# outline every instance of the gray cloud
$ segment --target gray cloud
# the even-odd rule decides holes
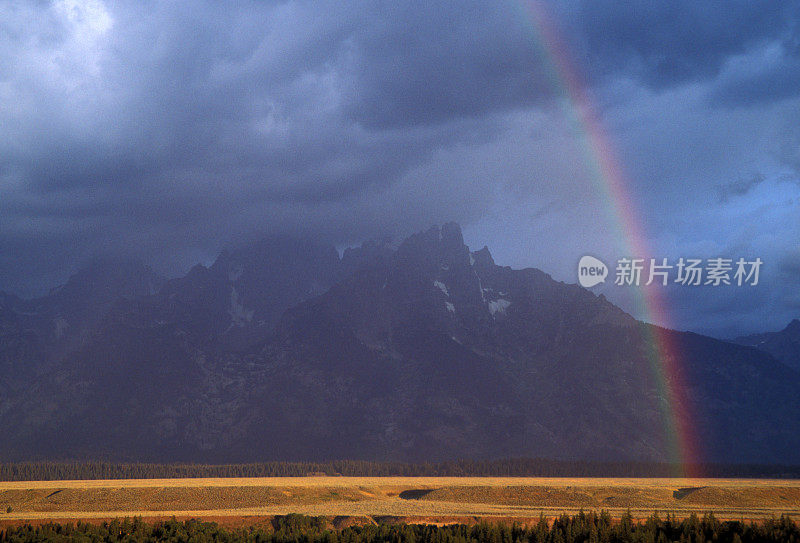
[[[747,194],[752,189],[761,183],[763,183],[766,179],[764,175],[758,173],[746,178],[741,178],[718,186],[718,193],[721,202],[727,202],[730,197],[737,196],[742,196]]]
[[[553,91],[534,36],[520,18],[524,13],[522,7],[506,3],[448,1],[441,2],[387,2],[367,16],[363,26],[352,38],[353,52],[350,64],[351,76],[346,85],[346,110],[354,120],[372,127],[402,126],[437,123],[455,117],[473,117],[499,110],[538,104],[553,97]]]
[[[607,202],[585,129],[575,118],[551,55],[566,55],[586,77],[604,138],[617,150],[652,244],[676,252],[685,247],[726,247],[734,236],[705,217],[691,233],[679,226],[698,213],[721,220],[796,194],[800,131],[798,2],[636,3],[565,1],[541,4],[565,42],[565,51],[549,52],[524,2],[305,2],[181,3],[72,0],[33,3],[13,0],[0,5],[0,227],[0,288],[30,295],[47,290],[88,259],[115,254],[142,258],[167,274],[179,274],[196,262],[210,260],[223,245],[278,232],[312,235],[342,245],[373,236],[404,235],[450,219],[463,222],[472,244],[495,246],[501,263],[539,266],[568,281],[572,259],[591,248],[610,255],[620,247],[615,214]],[[789,240],[774,246],[750,237],[778,258],[790,254]],[[764,221],[793,235],[795,226],[785,214]],[[703,308],[686,312],[686,322],[702,322]],[[744,314],[747,304],[733,303],[726,312]],[[754,183],[742,171],[764,174]]]
[[[591,66],[601,73],[617,72],[639,78],[652,88],[670,87],[687,82],[715,78],[731,58],[771,42],[785,43],[794,49],[800,31],[797,23],[800,5],[797,1],[775,2],[768,0],[751,1],[679,2],[651,2],[644,0],[626,4],[624,8],[610,0],[579,0],[567,8],[575,41],[583,44],[583,51]],[[580,15],[571,18],[572,10]]]

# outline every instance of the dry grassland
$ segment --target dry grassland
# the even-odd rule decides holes
[[[692,513],[714,512],[718,517],[736,519],[761,519],[784,514],[800,517],[800,480],[566,478],[414,477],[300,477],[296,478],[246,478],[0,482],[0,523],[53,519],[102,519],[137,516],[153,518],[262,519],[270,516],[297,513],[319,516],[418,521],[443,521],[447,519],[510,519],[525,522],[542,514],[552,517],[559,514],[602,509],[617,517],[629,509],[636,518],[643,518],[655,512],[687,516]]]

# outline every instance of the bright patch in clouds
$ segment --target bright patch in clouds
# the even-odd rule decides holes
[[[99,0],[60,0],[53,4],[53,9],[69,32],[68,38],[65,42],[63,48],[57,54],[57,60],[64,71],[72,70],[96,77],[100,75],[100,62],[102,55],[102,49],[105,39],[113,25],[113,20],[103,3]],[[70,78],[70,87],[75,87],[80,84],[80,80]]]
[[[54,3],[54,9],[68,21],[76,35],[80,38],[87,40],[95,39],[104,34],[112,27],[113,21],[104,4],[99,0],[60,0]]]

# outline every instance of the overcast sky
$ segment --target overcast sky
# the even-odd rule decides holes
[[[667,1],[663,2],[569,1],[535,4],[521,1],[187,2],[73,0],[0,2],[0,289],[31,297],[47,291],[92,257],[121,255],[139,258],[168,276],[180,275],[196,262],[210,263],[224,245],[276,233],[317,236],[343,247],[377,236],[402,236],[449,220],[459,221],[473,250],[488,244],[499,264],[537,267],[566,282],[576,282],[577,259],[589,253],[611,263],[620,256],[761,258],[764,262],[759,287],[667,288],[674,326],[723,336],[779,328],[800,315],[800,1]],[[597,176],[581,118],[558,70],[559,63],[571,66],[606,143],[624,169],[627,200],[635,206],[648,255],[625,255],[627,235]],[[607,284],[596,289],[630,310],[629,288]],[[542,13],[562,47],[554,49],[531,14]]]

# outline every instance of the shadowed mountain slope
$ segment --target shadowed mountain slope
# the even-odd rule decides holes
[[[3,459],[101,457],[109,459],[175,461],[322,460],[336,458],[425,461],[459,458],[539,457],[609,460],[673,460],[668,435],[673,410],[663,385],[675,386],[651,358],[650,330],[611,303],[576,285],[564,284],[535,269],[515,270],[495,264],[487,247],[470,253],[456,224],[451,223],[411,236],[396,247],[376,242],[346,251],[341,261],[333,248],[306,242],[267,242],[222,255],[211,268],[195,267],[187,276],[166,283],[157,293],[118,299],[87,340],[51,364],[53,370],[31,382],[25,394],[9,394],[0,406],[0,425],[7,438],[0,446]],[[665,331],[677,349],[687,388],[677,396],[686,397],[700,460],[730,462],[800,462],[800,374],[763,351],[690,333]],[[35,342],[7,350],[6,358],[19,364],[19,353],[41,358]]]

